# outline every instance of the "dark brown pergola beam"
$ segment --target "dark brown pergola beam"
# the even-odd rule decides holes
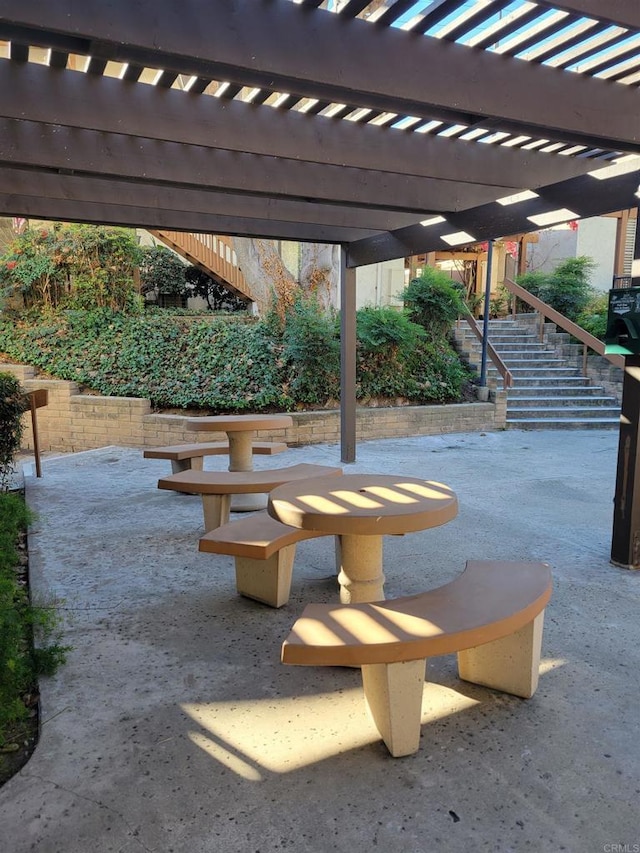
[[[23,35],[35,43],[47,43],[48,33],[67,34],[89,53],[107,54],[111,59],[288,92],[334,102],[357,103],[363,107],[387,110],[403,115],[427,115],[470,125],[485,116],[534,134],[599,144],[603,147],[633,151],[640,147],[635,89],[579,75],[564,74],[558,70],[390,28],[377,27],[357,18],[345,20],[324,10],[302,9],[286,0],[216,0],[215,27],[203,26],[205,10],[200,0],[184,0],[179,4],[164,4],[160,15],[156,0],[113,0],[109,3],[88,3],[84,0],[67,0],[63,3],[36,4],[17,0],[3,0],[0,38],[10,37],[13,26],[25,28]]]
[[[300,162],[120,135],[100,133],[26,121],[0,120],[0,164],[49,170],[56,170],[162,184],[168,186],[197,188],[318,203],[322,202],[415,214],[418,219],[427,211],[455,210],[477,205],[511,193],[511,188],[458,183],[408,175]]]
[[[542,185],[581,174],[591,167],[583,160],[399,131],[389,128],[353,124],[286,110],[268,109],[245,103],[191,95],[181,91],[160,89],[147,85],[128,84],[117,79],[85,74],[72,70],[53,73],[51,69],[31,63],[0,62],[0,118],[24,119],[27,103],[29,120],[84,129],[131,135],[322,164],[335,164],[371,170],[392,171],[395,164],[402,164],[402,173],[423,177],[523,188],[530,187],[531,175]]]
[[[442,235],[458,232],[468,232],[471,237],[470,242],[494,239],[506,235],[540,230],[541,226],[531,221],[528,216],[564,208],[572,210],[579,219],[627,209],[636,205],[640,175],[638,171],[604,181],[586,175],[537,190],[540,198],[505,207],[494,203],[447,216],[447,222],[427,227],[418,225],[375,236],[349,244],[347,262],[350,267],[439,250],[447,250],[452,247],[442,239]]]
[[[344,241],[347,230],[352,237],[362,230],[361,237],[392,227],[405,227],[415,223],[415,216],[325,204],[317,205],[278,199],[268,199],[189,189],[175,189],[171,187],[78,175],[66,175],[0,167],[0,187],[6,195],[37,197],[103,204],[155,208],[214,216],[224,216],[226,221],[235,215],[245,220],[275,221],[336,228],[336,242]]]
[[[537,5],[557,9],[574,13],[631,29],[640,30],[640,5],[637,0],[610,0],[606,3],[601,0],[536,0]]]
[[[62,199],[38,198],[31,196],[22,196],[0,193],[0,216],[22,216],[29,218],[152,229],[162,229],[236,236],[240,234],[250,237],[293,240],[302,242],[339,243],[342,239],[347,243],[358,236],[357,231],[312,225],[244,219],[238,217],[210,216],[197,213],[186,213],[182,210],[167,210],[112,204],[81,202]]]

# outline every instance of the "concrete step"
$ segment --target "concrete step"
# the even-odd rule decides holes
[[[518,346],[522,344],[536,343],[540,344],[538,336],[527,334],[519,335],[503,333],[499,335],[489,334],[489,340],[494,347],[511,344]],[[464,334],[459,336],[460,339],[466,341],[472,341],[480,345],[480,342],[476,335],[469,330]]]
[[[562,385],[558,383],[555,385],[550,383],[545,385],[518,385],[509,390],[509,399],[515,400],[530,397],[544,396],[549,399],[560,399],[573,397],[577,395],[581,397],[604,397],[604,389],[600,386],[595,386],[586,384]],[[613,399],[610,395],[607,399]]]
[[[560,419],[564,420],[581,419],[594,419],[619,418],[620,410],[618,406],[602,406],[589,408],[585,407],[559,406],[560,407],[544,406],[512,409],[508,405],[507,418],[512,421],[532,418],[539,419]]]
[[[543,419],[533,418],[519,419],[515,420],[507,418],[506,423],[506,429],[538,430],[541,429],[618,429],[620,425],[619,417],[617,418],[568,419],[564,418],[553,418]]]
[[[509,393],[507,408],[508,412],[518,409],[540,407],[553,407],[557,408],[572,407],[580,408],[587,407],[592,407],[600,410],[604,407],[609,407],[619,412],[620,408],[614,398],[606,396],[574,396],[556,397],[546,396],[534,397],[530,396],[522,397],[513,396]]]
[[[534,363],[539,366],[548,365],[552,367],[566,364],[566,360],[561,358],[556,357],[554,353],[547,351],[520,351],[497,351],[503,362],[508,365],[512,364],[516,366],[522,363],[525,366],[530,363]]]
[[[535,342],[530,342],[520,345],[516,345],[511,343],[500,345],[492,342],[494,348],[503,359],[505,354],[517,355],[521,354],[525,356],[529,354],[542,354],[557,357],[555,351],[542,344]],[[480,353],[482,348],[480,342],[476,340],[477,341],[464,343],[464,349]]]
[[[547,388],[555,393],[556,389],[560,387],[573,390],[582,390],[583,387],[597,387],[595,386],[589,386],[589,379],[580,375],[573,375],[565,376],[563,375],[551,376],[544,374],[537,376],[518,375],[517,373],[514,377],[514,390],[521,390],[531,388]],[[602,388],[598,388],[599,391],[602,392]]]
[[[515,379],[524,380],[540,378],[549,378],[556,377],[565,378],[576,377],[580,375],[578,368],[566,367],[556,367],[534,366],[525,367],[513,366],[508,365],[510,371]],[[497,373],[493,366],[489,369]],[[584,381],[586,377],[581,377]]]

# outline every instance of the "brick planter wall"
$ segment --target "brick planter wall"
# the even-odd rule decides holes
[[[112,445],[143,447],[226,439],[225,433],[194,433],[186,429],[185,416],[168,414],[152,414],[149,400],[140,398],[102,397],[79,393],[78,383],[36,377],[34,368],[22,365],[0,363],[0,371],[13,373],[27,391],[43,388],[48,391],[48,405],[37,410],[38,432],[41,450],[74,452]],[[505,417],[504,402],[500,399],[495,402],[384,408],[358,408],[356,418],[356,436],[358,441],[370,439],[503,429]],[[261,439],[286,441],[290,446],[340,442],[340,412],[320,410],[291,413],[294,423],[291,429],[260,432]],[[33,449],[30,415],[26,413],[23,443],[25,449]]]

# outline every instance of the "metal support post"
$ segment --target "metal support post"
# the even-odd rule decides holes
[[[352,463],[356,461],[356,270],[346,266],[346,249],[341,247],[340,285],[341,377],[340,413],[341,433],[341,462]]]

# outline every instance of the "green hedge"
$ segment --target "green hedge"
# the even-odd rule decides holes
[[[293,312],[282,329],[270,319],[253,323],[235,323],[228,320],[200,321],[168,313],[164,316],[127,314],[104,309],[89,311],[68,311],[14,320],[0,317],[0,351],[16,361],[36,366],[54,377],[76,381],[89,389],[110,396],[148,397],[156,408],[198,408],[218,412],[284,410],[330,403],[339,392],[339,329],[337,317],[318,317],[313,307],[302,307]],[[416,404],[459,400],[467,374],[446,341],[433,342],[418,334],[409,347],[381,341],[377,347],[363,341],[358,346],[358,389],[360,397],[402,397]],[[380,324],[387,326],[390,317],[380,312]],[[394,312],[400,323],[409,322],[399,312]],[[367,333],[371,337],[371,321]]]
[[[55,608],[31,604],[26,586],[19,577],[17,543],[21,532],[33,518],[20,494],[0,492],[0,753],[6,744],[23,741],[24,735],[21,725],[28,716],[30,703],[26,695],[35,691],[38,677],[42,675],[52,675],[65,660],[69,647],[60,644],[58,615]],[[38,643],[34,645],[34,632]]]

